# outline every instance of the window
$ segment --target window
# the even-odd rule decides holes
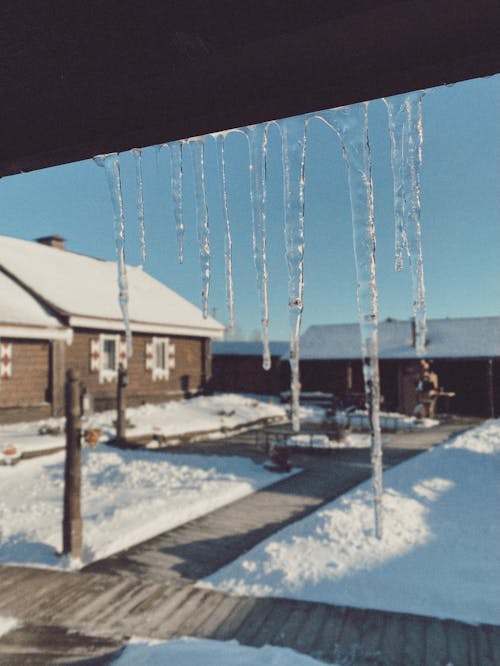
[[[117,370],[117,358],[116,349],[117,347],[115,338],[104,338],[102,346],[102,369],[112,371]]]
[[[146,343],[145,352],[145,362],[146,370],[151,371],[153,381],[160,380],[168,380],[170,375],[170,370],[175,368],[175,345],[171,344],[168,337],[153,337],[151,343]]]
[[[99,383],[115,381],[117,379],[119,364],[121,363],[126,367],[127,363],[125,341],[121,339],[119,335],[100,334],[98,338],[92,339],[90,343],[90,368],[91,372],[99,372]]]

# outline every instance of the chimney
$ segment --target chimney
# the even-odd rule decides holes
[[[59,235],[55,234],[53,235],[41,237],[36,239],[36,242],[61,250],[65,250],[65,241],[66,239]]]

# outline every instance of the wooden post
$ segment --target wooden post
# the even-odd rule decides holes
[[[491,418],[495,418],[495,405],[494,394],[493,371],[493,359],[488,359],[487,373],[488,377],[488,395],[489,411],[489,415]]]
[[[63,528],[63,554],[68,554],[73,558],[81,560],[83,540],[82,536],[81,501],[81,390],[79,374],[76,370],[70,368],[67,372],[65,396],[66,428],[66,453]]]
[[[118,372],[117,391],[117,408],[116,431],[116,439],[119,441],[124,441],[126,437],[126,394],[125,390],[128,383],[128,374],[126,369],[120,364]]]

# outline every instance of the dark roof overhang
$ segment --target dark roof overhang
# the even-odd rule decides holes
[[[3,97],[0,107],[0,176],[88,158],[101,153],[121,151],[316,110],[492,74],[500,72],[500,4],[495,0],[342,0],[239,2],[235,0],[168,2],[164,0],[48,3],[29,3],[7,0],[0,10],[0,89]]]

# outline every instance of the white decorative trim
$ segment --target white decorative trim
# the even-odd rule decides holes
[[[140,322],[131,322],[131,328],[132,332],[156,334],[175,335],[183,335],[197,337],[210,337],[222,339],[226,330],[222,325],[218,326],[209,326],[205,327],[169,324],[159,324]],[[79,316],[70,316],[68,324],[74,328],[84,328],[114,331],[123,331],[123,321],[119,320],[111,320]]]
[[[54,329],[23,326],[19,326],[0,324],[0,337],[9,338],[31,339],[54,340],[60,340],[64,341],[69,345],[71,345],[73,341],[73,331],[71,328],[63,329]]]
[[[99,338],[92,338],[90,341],[90,372],[99,372],[100,368],[100,358],[101,346]]]
[[[0,342],[0,375],[2,380],[12,378],[12,343],[8,342]]]
[[[168,337],[153,337],[151,342],[152,370],[152,377],[153,381],[162,380],[168,380],[170,376],[170,369],[175,368],[175,346],[171,345]],[[156,366],[156,358],[155,347],[158,345],[162,345],[164,349],[165,367],[160,367]]]

